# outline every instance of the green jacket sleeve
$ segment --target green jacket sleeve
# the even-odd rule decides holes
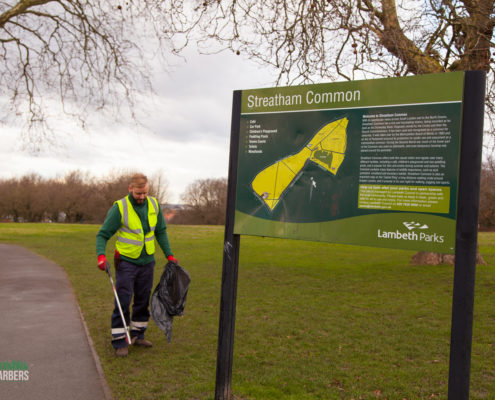
[[[119,209],[117,204],[114,204],[109,210],[102,226],[96,236],[96,252],[97,256],[105,254],[107,241],[117,232],[121,225],[121,217]]]
[[[160,206],[159,209],[157,224],[155,230],[155,237],[162,250],[166,257],[173,255],[169,242],[166,223]]]

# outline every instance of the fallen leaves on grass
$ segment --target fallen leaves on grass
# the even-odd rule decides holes
[[[335,387],[339,390],[344,391],[344,390],[342,382],[334,378],[333,378],[330,384],[328,384],[328,387]]]

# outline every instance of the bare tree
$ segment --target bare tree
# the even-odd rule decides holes
[[[78,222],[76,223],[84,222],[90,215],[86,206],[86,199],[91,198],[90,194],[91,190],[89,186],[86,182],[88,179],[88,175],[86,175],[80,171],[71,171],[64,178],[63,190],[60,196],[62,206],[61,210],[65,215],[65,222]]]
[[[98,110],[124,111],[132,116],[140,93],[148,93],[151,87],[149,78],[151,71],[148,61],[154,59],[166,49],[161,32],[169,30],[158,17],[164,13],[163,4],[157,0],[135,1],[87,0],[2,0],[0,6],[0,99],[11,106],[1,115],[3,121],[14,118],[26,121],[29,133],[27,137],[35,146],[42,138],[46,140],[50,131],[50,110],[61,101],[63,112],[78,119],[84,128],[88,115]]]
[[[210,179],[198,179],[188,185],[185,191],[180,197],[185,204],[185,209],[181,211],[179,215],[174,218],[174,223],[200,224],[213,225],[221,225],[225,223],[227,188],[227,178],[212,178]]]
[[[495,95],[493,78],[494,66],[491,54],[494,24],[494,0],[306,0],[276,0],[268,2],[253,0],[205,0],[194,8],[180,0],[169,0],[171,12],[164,16],[169,24],[183,22],[174,34],[181,33],[188,40],[197,40],[205,52],[211,52],[212,39],[218,43],[217,49],[228,49],[258,61],[262,64],[274,67],[279,73],[278,83],[295,83],[310,82],[316,79],[345,80],[465,70],[482,70],[490,72],[487,99],[488,114],[493,117]],[[188,19],[181,17],[185,14],[189,15]]]
[[[154,173],[149,177],[149,190],[151,195],[157,198],[157,199],[160,204],[164,204],[168,202],[169,198],[169,189],[168,182],[165,175],[164,171],[160,169]]]
[[[316,1],[280,0],[265,3],[252,0],[234,1],[206,1],[194,10],[194,18],[183,30],[190,34],[200,31],[203,38],[215,38],[224,46],[234,51],[244,52],[264,63],[272,65],[280,71],[280,78],[285,78],[289,81],[317,77],[353,79],[368,75],[387,76],[430,73],[457,70],[479,69],[488,71],[490,67],[490,50],[494,25],[493,12],[494,0],[414,0],[406,1],[384,0],[356,0]],[[175,18],[173,11],[180,12],[179,2],[171,0],[171,20]]]
[[[62,222],[63,217],[62,213],[65,201],[64,197],[66,192],[65,189],[65,182],[61,179],[49,179],[42,182],[42,190],[40,190],[40,202],[44,209],[44,213],[45,221],[56,222]]]

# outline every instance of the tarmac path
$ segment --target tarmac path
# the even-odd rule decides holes
[[[73,400],[111,400],[111,394],[104,377],[99,360],[94,350],[72,288],[66,273],[60,266],[19,246],[0,243],[0,370],[0,399]],[[17,371],[15,376],[7,369],[15,363],[25,370]]]

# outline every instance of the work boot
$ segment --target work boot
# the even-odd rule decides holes
[[[149,341],[143,338],[141,339],[136,338],[138,337],[133,337],[131,343],[134,345],[147,348],[152,347],[152,343]]]
[[[122,347],[117,349],[116,348],[115,355],[118,357],[124,357],[128,356],[128,347]]]

